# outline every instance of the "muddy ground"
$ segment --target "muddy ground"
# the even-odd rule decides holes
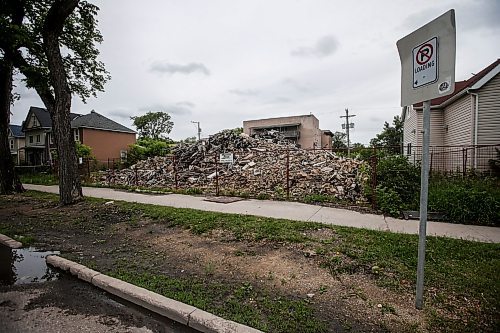
[[[84,202],[66,207],[60,207],[54,202],[22,196],[11,196],[2,198],[0,210],[0,227],[14,229],[26,236],[34,237],[34,246],[47,250],[59,250],[64,256],[82,262],[103,272],[112,271],[124,263],[131,263],[149,270],[153,267],[157,273],[173,277],[199,277],[229,284],[251,283],[256,288],[269,291],[280,296],[306,299],[314,309],[317,319],[326,321],[330,332],[425,332],[427,327],[424,313],[415,309],[413,294],[394,291],[378,286],[370,274],[357,273],[333,275],[321,265],[321,260],[307,244],[291,244],[263,241],[253,242],[237,240],[230,234],[220,231],[200,236],[192,234],[189,230],[170,226],[168,221],[153,221],[146,218],[138,218],[131,213],[120,209],[112,203]],[[318,239],[328,239],[334,231],[330,229],[317,229],[310,235]]]
[[[127,302],[113,298],[106,293],[88,284],[66,275],[61,275],[59,279],[48,282],[24,284],[11,286],[0,286],[0,332],[19,333],[29,332],[34,333],[64,332],[115,333],[195,333],[198,332],[139,308]]]

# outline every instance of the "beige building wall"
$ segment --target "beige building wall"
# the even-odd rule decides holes
[[[284,127],[297,125],[300,135],[297,142],[302,148],[307,149],[319,148],[324,147],[327,143],[324,141],[328,141],[327,136],[319,127],[319,120],[313,115],[304,115],[300,116],[281,117],[255,120],[243,121],[243,129],[245,134],[252,135],[259,129],[275,127]],[[331,137],[329,145],[331,148]]]

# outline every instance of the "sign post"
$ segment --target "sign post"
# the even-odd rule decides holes
[[[424,274],[427,218],[429,168],[430,124],[431,99],[452,94],[455,88],[455,62],[456,44],[455,15],[452,9],[398,41],[397,45],[402,65],[401,96],[401,106],[409,106],[423,101],[423,126],[422,131],[423,135],[421,175],[420,212],[416,296],[415,305],[417,309],[423,309]]]

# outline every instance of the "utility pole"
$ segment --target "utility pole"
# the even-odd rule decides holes
[[[198,121],[199,122],[193,121],[190,122],[196,124],[197,124],[197,127],[198,141],[202,140],[201,139],[201,133],[200,122]]]
[[[344,126],[343,124],[343,128],[345,126],[347,137],[347,143],[348,153],[348,157],[350,157],[350,136],[349,134],[350,128],[354,128],[354,123],[349,123],[349,118],[352,117],[357,116],[355,115],[349,115],[349,111],[346,107],[345,111],[346,115],[344,116],[340,116],[340,118],[346,118],[346,122]]]

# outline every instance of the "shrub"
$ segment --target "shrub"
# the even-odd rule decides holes
[[[490,179],[478,179],[470,178],[466,179],[456,178],[439,178],[431,180],[429,190],[429,210],[443,212],[449,222],[500,226],[500,188],[496,180]]]
[[[377,200],[377,204],[379,208],[384,214],[392,216],[397,217],[399,216],[401,211],[405,205],[402,200],[400,196],[394,189],[385,187],[378,185],[375,190]]]
[[[419,189],[420,183],[420,168],[417,166],[409,162],[407,158],[403,156],[389,156],[380,160],[377,165],[377,185],[394,190],[401,198],[404,201],[412,200]]]

